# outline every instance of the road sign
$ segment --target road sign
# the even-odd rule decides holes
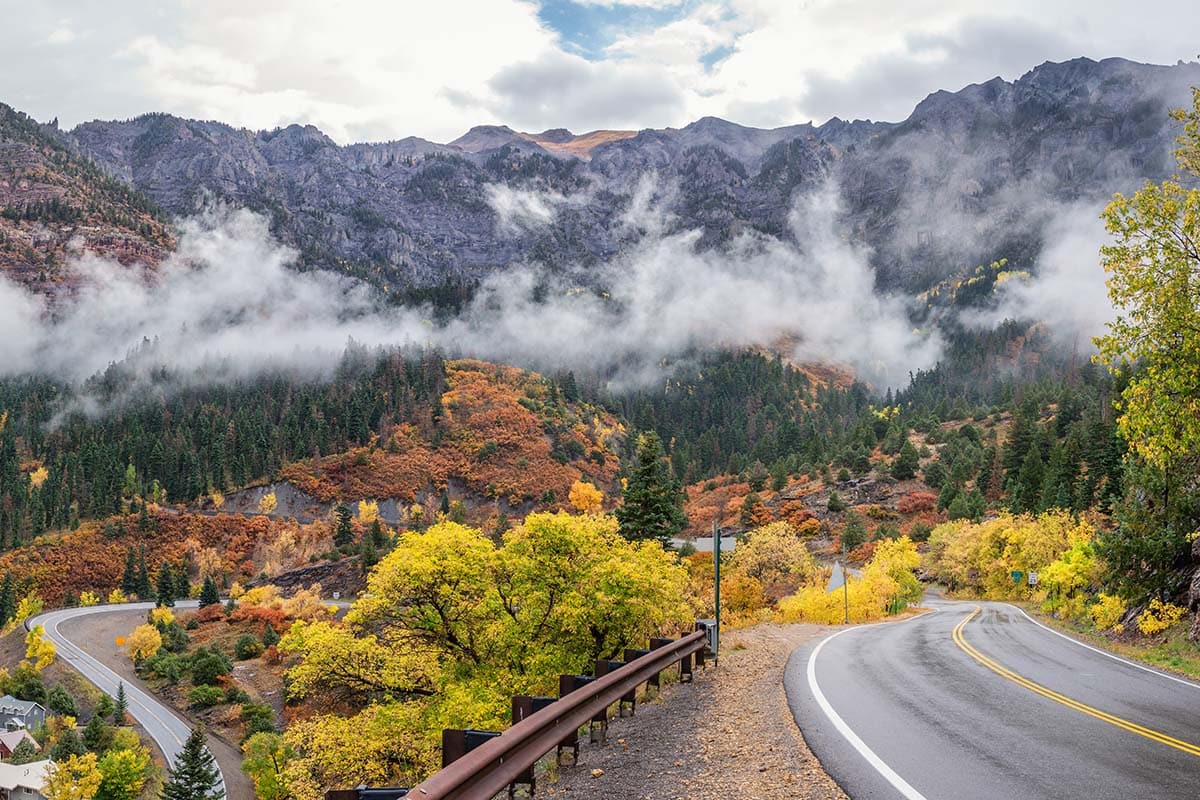
[[[835,562],[833,566],[829,582],[826,589],[827,593],[831,592],[845,585],[846,581],[845,571],[840,563]]]
[[[1036,586],[1038,583],[1038,574],[1035,570],[1028,573],[1028,586]]]
[[[1015,570],[1010,573],[1015,585],[1020,585],[1024,576],[1024,572],[1020,570]]]

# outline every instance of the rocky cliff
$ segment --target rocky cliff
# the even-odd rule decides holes
[[[872,247],[880,283],[919,291],[955,270],[1002,256],[1025,266],[1041,247],[1042,223],[1056,204],[1093,201],[1174,171],[1170,150],[1177,129],[1166,111],[1187,101],[1189,85],[1200,83],[1200,65],[1151,66],[1118,59],[1043,64],[1012,83],[999,79],[929,96],[900,124],[839,120],[764,130],[707,117],[680,129],[572,133],[561,128],[531,135],[500,126],[480,126],[447,145],[412,137],[392,142],[340,146],[311,125],[257,132],[154,113],[126,121],[85,123],[61,139],[174,215],[187,215],[215,198],[269,213],[275,233],[300,251],[304,266],[348,271],[394,292],[464,287],[509,264],[531,260],[581,271],[612,256],[630,235],[628,213],[640,189],[651,188],[668,229],[700,229],[699,247],[716,247],[749,230],[786,237],[795,196],[833,178],[839,185],[850,230]]]

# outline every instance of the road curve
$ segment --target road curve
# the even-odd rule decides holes
[[[26,621],[26,629],[42,624],[46,635],[57,647],[58,655],[102,691],[115,698],[119,683],[124,683],[129,712],[142,726],[158,746],[168,763],[172,766],[191,730],[191,725],[176,712],[130,681],[123,678],[72,642],[58,627],[66,621],[100,614],[148,610],[155,607],[155,603],[129,603],[117,605],[101,605],[57,610],[41,614]],[[175,608],[197,608],[197,601],[178,601]],[[225,785],[222,772],[222,790]]]
[[[1105,653],[1041,625],[1013,605],[927,601],[934,611],[907,620],[844,629],[793,653],[784,677],[790,704],[807,742],[824,766],[851,798],[906,798],[910,800],[1009,800],[1016,798],[1052,798],[1193,800],[1200,780],[1200,685]]]

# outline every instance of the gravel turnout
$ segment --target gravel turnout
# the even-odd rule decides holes
[[[822,768],[805,743],[787,705],[782,676],[789,656],[796,647],[830,630],[822,626],[762,624],[751,628],[723,633],[720,666],[697,670],[693,684],[671,684],[660,697],[638,705],[636,716],[611,720],[606,745],[583,744],[579,766],[563,766],[540,779],[537,796],[599,800],[703,800],[736,797],[746,800],[829,800],[846,797]]]

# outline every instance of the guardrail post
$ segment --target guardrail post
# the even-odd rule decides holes
[[[527,717],[552,705],[557,699],[552,697],[528,696],[513,696],[512,701],[512,724],[515,725]],[[509,786],[508,794],[510,798],[514,797],[517,785],[528,785],[531,798],[536,793],[536,781],[535,768],[532,764],[528,769],[514,780]]]
[[[573,675],[560,675],[559,684],[559,699],[594,680],[593,676]],[[562,751],[568,747],[572,749],[573,755],[573,764],[578,764],[579,746],[578,729],[574,729],[557,745],[556,760],[561,764]],[[595,737],[594,728],[598,721],[605,728],[607,724],[607,712],[606,708],[600,721],[594,716],[589,722],[589,741],[596,741]]]
[[[607,659],[598,659],[595,664],[595,674],[597,678],[601,677],[624,666],[627,662]],[[634,716],[636,704],[636,686],[620,697],[617,702],[618,708],[618,717],[624,717],[625,706],[628,705],[630,710],[630,716]]]
[[[688,653],[679,661],[680,674],[679,678],[681,683],[691,682],[693,679],[693,663],[692,654]]]
[[[654,650],[672,644],[675,640],[668,638],[661,638],[658,637],[650,639],[649,646],[650,650]],[[647,686],[653,686],[657,691],[660,687],[660,672],[656,672],[647,682]]]
[[[443,769],[483,743],[492,738],[500,736],[499,732],[475,730],[471,729],[444,729],[442,736],[442,765]]]

